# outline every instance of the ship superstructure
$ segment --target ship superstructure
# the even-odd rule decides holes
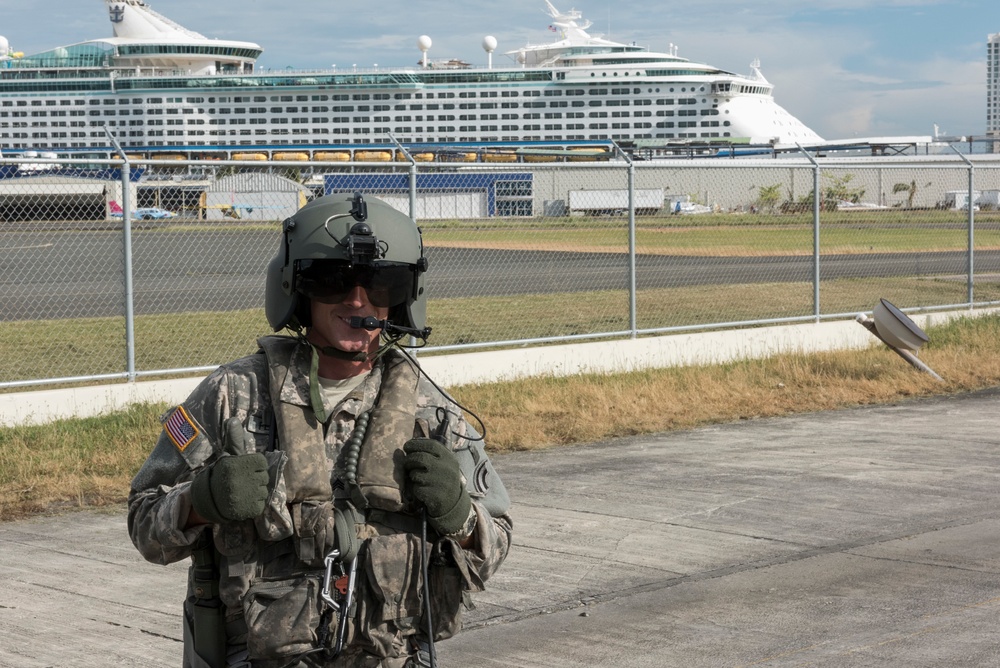
[[[143,0],[104,0],[115,36],[83,42],[32,55],[12,54],[5,39],[0,37],[0,149],[75,150],[108,147],[106,127],[127,150],[289,147],[308,148],[385,143],[390,135],[407,144],[572,142],[589,141],[735,141],[780,144],[820,142],[820,137],[773,101],[772,87],[754,63],[750,76],[743,76],[679,57],[673,46],[667,54],[591,36],[579,12],[560,12],[546,0],[552,28],[561,34],[559,41],[508,51],[514,63],[507,67],[474,68],[458,58],[442,63],[424,61],[419,67],[363,70],[259,71],[254,64],[264,49],[251,42],[209,39],[158,14]],[[495,48],[496,41],[487,36],[483,44]]]

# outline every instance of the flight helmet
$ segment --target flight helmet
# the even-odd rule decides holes
[[[265,314],[270,325],[276,332],[286,327],[299,331],[311,325],[310,298],[333,303],[340,300],[356,285],[364,286],[373,304],[389,308],[388,320],[394,325],[425,332],[426,308],[423,275],[427,268],[420,231],[410,218],[379,199],[356,193],[327,195],[314,200],[284,221],[279,249],[267,266],[265,301]]]

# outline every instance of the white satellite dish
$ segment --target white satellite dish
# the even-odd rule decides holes
[[[893,347],[916,352],[930,340],[927,334],[899,309],[883,297],[874,308],[873,317],[874,323],[880,337]]]
[[[927,334],[906,315],[883,297],[874,308],[872,318],[868,318],[864,313],[859,313],[854,319],[887,345],[893,351],[916,368],[927,373],[937,380],[943,380],[935,371],[917,357],[917,351],[930,340]]]

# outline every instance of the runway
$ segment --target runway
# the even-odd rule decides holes
[[[138,230],[132,234],[133,304],[137,315],[191,311],[224,311],[262,307],[266,265],[278,247],[274,231]],[[118,231],[19,231],[0,236],[0,321],[119,316],[124,313],[124,267],[122,234]],[[447,298],[628,289],[628,253],[597,253],[428,247],[426,251],[430,267],[425,283],[431,298]],[[637,255],[637,288],[644,289],[705,285],[811,281],[813,274],[813,257],[800,255],[735,257],[644,254]],[[821,257],[821,280],[854,277],[926,276],[962,274],[967,270],[966,252],[919,252],[827,255]],[[1000,251],[978,251],[975,268],[979,272],[1000,272]]]
[[[493,457],[513,500],[514,538],[509,557],[483,591],[474,593],[464,632],[437,646],[441,668],[576,668],[580,666],[667,668],[997,666],[1000,659],[995,626],[1000,607],[1000,514],[996,503],[1000,441],[996,427],[997,390],[982,393],[772,419],[747,420],[695,429]],[[0,638],[0,665],[20,668],[138,666],[148,668],[181,664],[181,609],[186,583],[186,560],[165,567],[144,562],[128,540],[124,508],[0,523]]]

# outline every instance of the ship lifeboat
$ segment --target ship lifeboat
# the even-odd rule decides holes
[[[477,162],[479,157],[477,153],[473,152],[459,153],[445,152],[440,155],[441,162]]]
[[[248,161],[266,161],[267,157],[264,153],[235,153],[231,156],[233,160]]]
[[[603,147],[575,147],[568,150],[569,155],[567,159],[570,161],[589,161],[608,160],[607,150]]]
[[[517,162],[517,155],[510,153],[488,153],[484,155],[484,162],[503,163]]]
[[[161,160],[176,160],[178,161],[187,159],[185,155],[177,153],[160,153],[150,155],[152,159]]]
[[[316,152],[313,156],[313,161],[332,162],[344,162],[350,160],[350,153],[345,151],[340,151],[338,152]]]
[[[417,162],[430,162],[434,161],[435,153],[425,152],[420,153],[411,153],[413,160]],[[403,151],[396,151],[396,161],[403,162],[408,162],[408,159]]]
[[[275,161],[308,161],[308,154],[301,152],[275,152],[271,158]]]
[[[392,154],[388,151],[356,151],[354,157],[355,161],[366,162],[386,162],[392,160]]]
[[[557,160],[557,156],[553,155],[544,155],[524,154],[523,157],[524,162],[533,163],[537,163],[554,162]]]

